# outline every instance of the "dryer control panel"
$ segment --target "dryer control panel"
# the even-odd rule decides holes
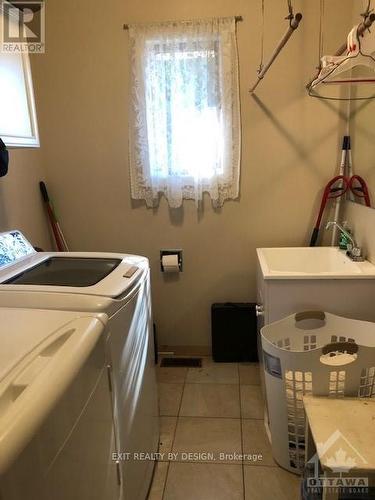
[[[31,254],[36,253],[35,249],[33,247],[20,231],[15,230],[7,232],[0,233],[0,268],[15,262],[16,261],[21,258]]]

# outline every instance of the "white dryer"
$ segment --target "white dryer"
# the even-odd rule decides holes
[[[111,460],[115,448],[111,396],[108,382],[105,355],[105,335],[106,315],[37,310],[11,309],[0,309],[0,499],[5,500],[118,500],[121,496],[121,489],[117,476],[116,464]]]
[[[151,308],[149,264],[147,258],[126,254],[74,252],[63,253],[49,252],[37,252],[18,230],[0,234],[0,307],[20,307],[104,313],[108,316],[108,363],[113,381],[114,408],[117,448],[119,455],[124,500],[145,500],[151,483],[154,464],[153,457],[158,450],[159,434],[158,409]],[[151,459],[139,460],[141,452]]]

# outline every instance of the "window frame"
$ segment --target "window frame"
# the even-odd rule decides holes
[[[36,148],[40,147],[39,135],[36,110],[34,93],[31,69],[29,54],[25,51],[20,54],[10,54],[14,56],[18,56],[19,60],[19,64],[22,70],[23,78],[23,85],[24,85],[27,102],[27,109],[30,122],[31,133],[30,135],[22,136],[4,132],[0,129],[0,136],[7,147],[14,148]],[[0,22],[2,23],[4,11],[1,3],[0,6]]]

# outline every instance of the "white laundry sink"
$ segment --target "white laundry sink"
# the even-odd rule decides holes
[[[375,279],[375,266],[368,261],[360,262],[354,262],[347,256],[345,252],[335,247],[286,247],[284,248],[263,248],[257,249],[258,257],[264,279],[364,279]]]

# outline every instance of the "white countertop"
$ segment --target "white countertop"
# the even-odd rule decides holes
[[[307,417],[312,435],[316,446],[319,460],[323,468],[343,472],[349,469],[359,471],[375,471],[375,399],[365,398],[339,398],[304,396],[303,400]]]

